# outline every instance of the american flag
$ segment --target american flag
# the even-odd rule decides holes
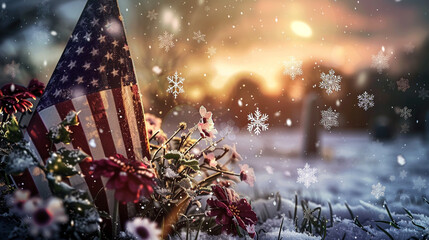
[[[80,125],[72,128],[72,143],[67,145],[56,144],[54,148],[79,148],[88,154],[94,159],[99,159],[111,156],[118,153],[135,160],[150,156],[142,104],[132,62],[118,5],[116,0],[89,0],[84,9],[62,55],[40,100],[28,127],[24,132],[25,137],[37,152],[41,160],[45,161],[49,156],[50,141],[46,136],[50,127],[58,124],[71,110],[81,111],[79,115]],[[113,214],[113,192],[104,188],[107,179],[97,179],[89,175],[89,163],[81,163],[79,167],[85,177],[75,176],[66,180],[74,187],[88,191],[99,210]],[[31,169],[17,180],[19,187],[27,188],[45,198],[51,195],[44,175],[34,169]],[[130,206],[120,204],[119,212],[121,220],[126,220]]]

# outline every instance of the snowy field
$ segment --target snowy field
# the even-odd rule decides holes
[[[290,212],[293,214],[295,193],[302,199],[310,200],[310,208],[322,206],[322,215],[329,219],[330,217],[328,202],[332,203],[334,226],[328,229],[327,239],[363,239],[389,239],[389,237],[375,226],[375,221],[379,220],[390,221],[383,204],[386,201],[391,212],[400,229],[396,229],[383,223],[377,223],[391,234],[394,239],[408,239],[413,236],[420,240],[428,233],[429,221],[429,205],[423,201],[422,196],[428,196],[427,179],[429,175],[428,152],[428,142],[424,142],[420,136],[404,136],[388,142],[374,142],[366,132],[324,132],[321,137],[322,157],[311,159],[301,159],[300,154],[302,139],[300,131],[289,131],[282,129],[270,129],[269,134],[265,132],[258,136],[251,136],[246,132],[236,134],[233,140],[225,140],[230,144],[237,142],[237,149],[249,165],[254,168],[256,176],[256,185],[253,189],[242,183],[235,187],[241,194],[249,196],[254,199],[252,204],[262,223],[256,229],[264,229],[268,233],[261,233],[258,239],[277,239],[281,222],[280,214],[284,214],[285,219],[281,236],[285,239],[318,239],[318,238],[295,232],[292,220],[288,217]],[[311,168],[317,168],[318,182],[312,184],[307,188],[302,184],[297,182],[297,168],[303,168],[307,162]],[[353,213],[370,233],[365,232],[354,224],[344,203],[348,203]],[[377,199],[371,192],[378,183],[385,188],[384,195]],[[404,207],[409,210],[415,218],[415,223],[427,229],[423,230],[413,225],[403,209]],[[274,198],[278,191],[282,198],[281,203]],[[297,216],[301,219],[303,215],[299,207]],[[281,204],[279,212],[277,204]]]

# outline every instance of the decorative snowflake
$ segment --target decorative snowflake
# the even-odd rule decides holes
[[[339,126],[339,125],[338,121],[339,113],[334,112],[330,106],[328,110],[322,110],[321,113],[322,118],[320,122],[320,124],[324,126],[325,129],[330,130],[332,126],[333,128],[335,125],[335,127]]]
[[[424,179],[419,176],[419,177],[413,180],[413,189],[415,189],[419,191],[420,191],[425,188],[427,187],[426,184],[426,179]]]
[[[212,45],[211,47],[209,47],[206,53],[209,54],[209,57],[215,55],[216,53],[216,47],[215,49]]]
[[[168,89],[167,90],[168,93],[172,93],[174,96],[175,99],[179,94],[184,92],[183,85],[184,80],[185,82],[185,78],[179,76],[179,75],[177,72],[177,70],[173,76],[168,76],[167,78],[169,85]]]
[[[401,79],[396,82],[398,87],[398,90],[404,92],[409,88],[410,88],[409,84],[409,80],[404,78],[399,78]]]
[[[401,125],[401,128],[400,133],[408,133],[409,131],[410,126],[406,123],[405,123]]]
[[[422,100],[426,100],[424,99],[429,98],[429,91],[425,89],[421,88],[423,89],[420,89],[418,93],[418,97],[422,99]]]
[[[412,110],[413,109],[407,109],[409,108],[405,106],[404,108],[400,109],[399,110],[400,117],[404,118],[406,120],[412,116],[411,114]]]
[[[366,111],[370,108],[374,106],[374,95],[372,94],[368,94],[365,90],[365,92],[357,97],[359,102],[358,101],[358,106]]]
[[[329,74],[321,73],[321,77],[320,88],[325,89],[326,89],[326,93],[329,95],[330,94],[334,92],[332,91],[337,91],[341,90],[340,81],[341,83],[341,76],[337,75],[333,75],[335,74],[335,72],[332,68],[329,72]]]
[[[147,18],[149,18],[150,21],[155,20],[157,19],[158,13],[155,12],[155,9],[154,9],[150,11],[148,11]]]
[[[13,61],[10,63],[5,65],[4,69],[4,73],[7,75],[12,76],[10,77],[15,78],[16,76],[19,72],[19,68],[20,64],[19,63],[15,63],[15,61]]]
[[[377,199],[378,199],[383,196],[384,196],[385,188],[385,186],[384,186],[379,183],[375,184],[377,185],[372,185],[372,189],[371,194]]]
[[[389,64],[388,62],[390,58],[390,56],[384,53],[384,47],[379,51],[377,55],[372,55],[372,62],[371,66],[376,69],[377,69],[378,73],[380,73],[381,74],[384,69],[388,69],[389,68]]]
[[[261,114],[261,111],[260,113],[259,108],[257,108],[254,114],[252,113],[249,114],[248,117],[247,117],[250,122],[249,124],[248,122],[248,130],[251,134],[252,130],[253,130],[256,135],[258,135],[262,132],[260,131],[264,131],[268,130],[268,128],[269,124],[265,122],[268,120],[268,115],[266,114]]]
[[[303,183],[306,188],[307,188],[313,183],[317,183],[318,181],[317,177],[314,175],[318,172],[317,168],[310,168],[310,164],[306,163],[304,168],[298,168],[297,170],[298,174],[297,183]]]
[[[158,37],[159,43],[160,43],[159,48],[162,48],[166,51],[164,52],[168,52],[170,49],[171,48],[175,46],[173,40],[173,38],[174,34],[169,34],[166,30],[163,35],[159,35]]]
[[[399,175],[401,179],[403,179],[407,177],[407,171],[403,170],[402,170]]]
[[[192,38],[198,42],[196,43],[205,42],[205,37],[206,35],[201,33],[201,31],[197,31],[199,32],[194,32],[194,37]]]
[[[288,75],[290,76],[293,81],[297,75],[298,76],[299,76],[303,74],[302,67],[302,61],[300,60],[295,59],[295,57],[291,56],[288,61],[285,61],[284,64],[285,69],[283,73],[284,75]]]

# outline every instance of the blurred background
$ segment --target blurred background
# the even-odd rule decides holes
[[[357,1],[305,0],[297,1],[287,0],[241,1],[218,0],[158,1],[119,0],[130,47],[141,89],[146,111],[165,119],[175,109],[190,107],[197,110],[200,104],[215,112],[215,122],[232,122],[238,129],[247,126],[247,115],[257,108],[269,115],[270,128],[287,126],[292,128],[300,126],[304,102],[309,93],[314,92],[317,97],[317,108],[322,111],[331,106],[340,114],[340,128],[370,129],[378,123],[388,125],[392,132],[399,132],[404,122],[393,110],[406,106],[412,110],[412,117],[405,122],[411,132],[421,132],[424,128],[428,101],[429,57],[429,3],[419,0],[365,0]],[[86,2],[82,0],[11,0],[1,2],[0,20],[0,84],[11,82],[26,84],[33,77],[47,83]],[[321,73],[334,69],[336,75],[342,75],[341,91],[328,95],[318,87]],[[168,85],[167,77],[176,71],[185,78],[184,92],[176,98],[166,92]],[[290,76],[283,74],[284,62],[292,56],[303,62],[302,66],[303,74],[292,80]],[[357,106],[357,96],[365,91],[375,95],[375,106],[366,112]],[[374,66],[372,58],[383,50],[388,66],[380,73]],[[160,45],[159,37],[165,33],[172,34],[174,46],[167,53]],[[396,82],[401,78],[408,78],[410,87],[406,92],[399,91]]]

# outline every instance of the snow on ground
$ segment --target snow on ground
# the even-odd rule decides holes
[[[324,132],[321,139],[322,157],[311,159],[301,159],[300,154],[302,138],[300,131],[289,131],[282,129],[271,129],[256,136],[250,136],[248,132],[243,132],[236,135],[234,140],[226,143],[237,143],[237,150],[245,159],[244,161],[254,168],[256,176],[256,185],[253,189],[242,183],[237,185],[236,190],[241,194],[249,196],[253,199],[252,204],[262,223],[257,226],[257,230],[262,229],[268,232],[260,235],[259,239],[277,239],[281,222],[280,213],[286,216],[282,232],[283,239],[319,239],[305,234],[296,233],[291,219],[288,218],[290,212],[294,212],[294,194],[298,194],[299,200],[304,199],[309,200],[311,209],[317,206],[322,206],[322,214],[329,219],[329,213],[328,202],[332,203],[334,219],[334,226],[328,229],[327,239],[341,239],[346,232],[346,239],[389,239],[386,234],[376,228],[374,221],[379,220],[390,221],[387,213],[383,206],[385,200],[401,229],[389,228],[385,223],[377,223],[384,228],[396,239],[407,239],[414,236],[422,240],[422,234],[427,234],[429,225],[429,205],[423,201],[422,196],[428,196],[427,179],[429,175],[429,166],[427,159],[429,142],[423,142],[420,136],[404,136],[388,142],[374,142],[366,132]],[[318,182],[311,184],[308,189],[302,184],[297,183],[297,168],[303,168],[307,162],[311,168],[318,168]],[[344,203],[349,204],[354,214],[372,235],[368,234],[354,224]],[[427,230],[421,230],[413,226],[402,207],[411,211],[416,219],[415,223],[425,226]],[[371,194],[374,185],[379,183],[385,188],[384,196],[377,198]],[[274,196],[278,191],[281,196],[281,209],[277,211],[278,203]],[[298,215],[302,219],[302,212],[299,208]],[[204,240],[211,237],[203,236]]]

